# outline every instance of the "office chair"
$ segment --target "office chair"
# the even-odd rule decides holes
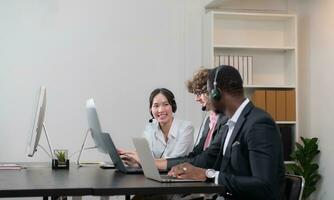
[[[287,200],[301,200],[304,188],[305,180],[302,176],[294,175],[290,174],[286,174],[285,177],[285,194],[284,192],[285,198]]]

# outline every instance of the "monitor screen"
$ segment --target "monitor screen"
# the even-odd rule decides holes
[[[107,149],[104,144],[102,133],[102,131],[99,120],[96,107],[94,101],[94,99],[88,99],[86,103],[87,116],[88,120],[88,124],[90,129],[91,135],[98,150],[103,153],[108,153]]]
[[[33,127],[27,149],[28,151],[27,155],[30,157],[32,157],[37,150],[38,145],[41,134],[43,127],[45,114],[46,106],[46,89],[43,85],[40,89],[39,94],[38,101],[35,114]]]

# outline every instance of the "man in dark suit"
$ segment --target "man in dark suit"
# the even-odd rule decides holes
[[[208,180],[226,186],[226,191],[222,192],[225,199],[242,200],[281,200],[284,177],[284,169],[282,151],[282,147],[279,130],[272,118],[264,111],[255,107],[244,95],[242,80],[238,71],[234,68],[230,66],[221,66],[212,70],[209,75],[208,89],[212,103],[217,112],[225,113],[229,119],[224,128],[224,137],[221,142],[221,145],[215,145],[211,148],[219,149],[218,155],[210,154],[202,154],[196,157],[192,164],[184,163],[173,167],[169,174],[181,178],[190,178],[200,180]]]
[[[198,136],[201,136],[198,144],[196,138],[196,145],[190,153],[186,156],[173,158],[161,159],[156,159],[156,164],[159,169],[170,169],[174,166],[181,163],[188,162],[192,163],[195,157],[200,154],[205,150],[209,150],[211,143],[215,140],[221,140],[222,136],[220,131],[217,131],[227,122],[227,118],[223,113],[218,114],[215,112],[209,100],[207,89],[207,85],[208,75],[210,70],[206,68],[202,68],[193,75],[192,79],[187,81],[187,86],[188,92],[195,95],[195,101],[199,103],[202,107],[202,111],[207,111],[207,116],[202,124],[200,128],[200,132]],[[203,123],[205,125],[202,130]]]

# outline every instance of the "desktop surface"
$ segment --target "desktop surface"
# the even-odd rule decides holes
[[[57,196],[72,196],[95,195],[101,196],[114,195],[152,194],[169,194],[192,193],[219,193],[224,192],[224,186],[218,185],[211,183],[194,182],[190,183],[160,183],[146,178],[141,174],[124,174],[112,169],[105,170],[97,166],[90,166],[78,167],[75,165],[71,165],[69,170],[60,169],[54,170],[51,169],[51,164],[47,163],[19,163],[27,168],[18,170],[0,170],[0,197]]]

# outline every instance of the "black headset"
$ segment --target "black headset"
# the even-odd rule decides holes
[[[163,90],[167,93],[169,93],[169,94],[172,98],[170,104],[171,102],[172,112],[175,113],[177,109],[177,106],[174,95],[170,90],[163,88],[161,89]]]
[[[219,89],[217,87],[217,77],[219,72],[222,67],[223,66],[216,68],[216,70],[213,84],[213,88],[210,92],[210,98],[215,101],[217,102],[220,101],[221,97],[221,93]]]

